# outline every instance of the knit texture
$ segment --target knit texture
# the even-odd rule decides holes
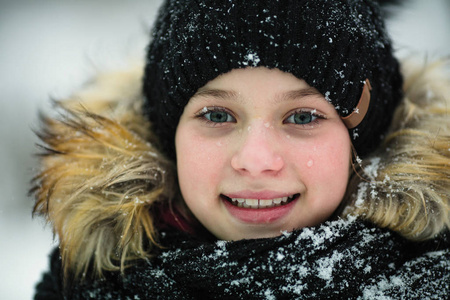
[[[200,241],[176,231],[163,232],[162,242],[169,246],[151,261],[143,261],[127,269],[123,278],[117,273],[111,273],[103,280],[87,280],[82,283],[72,282],[63,293],[69,299],[444,299],[450,291],[450,257],[448,236],[422,243],[410,242],[387,230],[377,228],[369,224],[350,219],[329,222],[313,228],[306,228],[285,234],[277,238],[248,240],[233,242],[218,241],[208,242]],[[53,273],[45,278],[50,284],[41,283],[41,288],[53,286],[55,295],[61,294],[60,285],[54,284],[60,279],[56,268],[60,263],[59,256],[56,251],[53,257]],[[38,295],[46,291],[38,289]],[[52,296],[47,290],[47,297]]]
[[[218,76],[237,68],[265,66],[291,73],[316,88],[331,102],[342,117],[349,115],[355,109],[361,95],[365,79],[369,79],[373,89],[369,110],[365,118],[359,126],[349,131],[358,155],[363,156],[371,152],[379,143],[391,120],[394,109],[401,97],[402,78],[399,72],[397,60],[393,57],[391,43],[385,29],[378,5],[372,1],[354,0],[337,1],[319,0],[308,1],[288,0],[234,1],[222,0],[182,1],[164,1],[156,21],[148,51],[144,82],[144,93],[146,97],[145,110],[153,124],[156,134],[160,137],[163,149],[168,156],[174,158],[174,138],[179,119],[186,104],[199,88]]]

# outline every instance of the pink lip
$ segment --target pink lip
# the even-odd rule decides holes
[[[257,209],[238,207],[232,204],[228,201],[226,199],[222,199],[225,207],[232,216],[241,221],[246,223],[259,224],[265,224],[277,221],[287,215],[291,211],[298,199],[298,196],[297,198],[288,203],[284,205],[279,206],[270,208],[263,208]],[[269,197],[269,198],[257,198],[259,199],[273,199]],[[252,199],[256,199],[257,197],[247,197]],[[232,198],[238,198],[237,196]]]

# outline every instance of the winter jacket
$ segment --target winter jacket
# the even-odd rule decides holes
[[[280,237],[229,242],[207,239],[192,233],[182,222],[173,223],[147,219],[149,213],[158,214],[154,208],[165,200],[177,198],[174,167],[156,148],[157,142],[140,110],[142,67],[99,75],[89,86],[60,104],[66,115],[62,118],[43,118],[44,125],[39,134],[46,144],[41,171],[35,179],[36,212],[45,215],[60,239],[60,248],[52,253],[49,270],[38,285],[35,299],[327,299],[446,299],[450,291],[450,239],[449,235],[450,161],[450,119],[447,114],[450,103],[450,77],[446,68],[447,61],[424,64],[404,63],[405,98],[396,113],[390,132],[385,141],[372,156],[356,162],[355,174],[350,181],[346,200],[335,217],[321,225],[283,233]],[[122,253],[131,254],[125,265],[118,266]],[[161,225],[156,236],[150,234],[152,227]],[[100,273],[96,267],[99,263],[104,267]]]

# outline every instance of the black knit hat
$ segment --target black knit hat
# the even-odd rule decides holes
[[[350,129],[350,136],[358,155],[363,156],[374,150],[389,126],[395,108],[402,96],[402,78],[377,3],[366,0],[238,0],[200,0],[196,1],[166,0],[160,10],[148,50],[144,81],[144,94],[146,98],[144,110],[148,115],[161,142],[164,152],[171,158],[175,157],[174,140],[176,128],[185,105],[198,89],[217,76],[238,68],[263,66],[289,72],[319,90],[335,107],[341,117],[351,114],[358,104],[366,78],[370,81],[372,89],[369,109],[364,119],[356,128]]]

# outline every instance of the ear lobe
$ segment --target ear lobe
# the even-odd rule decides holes
[[[362,121],[367,113],[369,107],[371,95],[370,91],[372,90],[369,79],[366,79],[362,93],[359,101],[353,112],[349,115],[345,117],[340,117],[348,129],[352,129],[358,126]]]

